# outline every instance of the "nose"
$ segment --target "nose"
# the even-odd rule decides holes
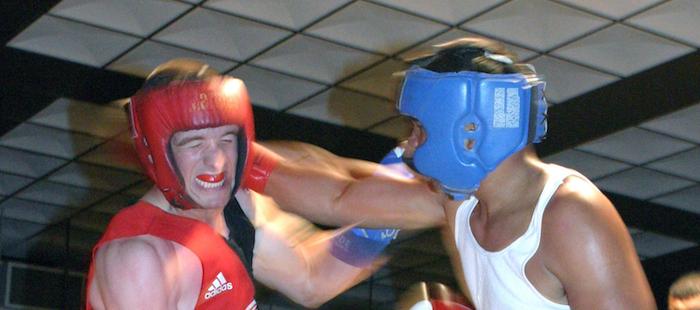
[[[206,167],[218,172],[218,171],[222,171],[226,163],[226,152],[231,150],[224,150],[221,146],[216,144],[212,142],[206,150],[203,158],[203,162]]]

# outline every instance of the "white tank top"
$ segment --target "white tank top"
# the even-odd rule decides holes
[[[526,232],[502,250],[495,252],[487,251],[480,246],[472,233],[469,220],[478,200],[473,196],[458,207],[455,220],[455,239],[460,255],[465,278],[475,305],[478,310],[491,309],[570,309],[569,305],[563,305],[554,302],[541,295],[527,278],[525,272],[526,264],[538,249],[540,240],[542,217],[545,209],[549,201],[565,177],[577,173],[571,170],[565,170],[548,178],[536,206],[530,223]]]

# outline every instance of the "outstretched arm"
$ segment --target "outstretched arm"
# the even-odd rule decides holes
[[[268,178],[264,193],[274,198],[284,210],[300,215],[312,221],[326,225],[337,226],[358,224],[364,227],[390,227],[410,229],[431,227],[444,224],[444,214],[442,205],[446,198],[441,192],[432,190],[428,182],[422,178],[409,179],[396,173],[387,172],[387,168],[372,162],[341,157],[335,155],[319,147],[299,142],[263,142],[261,146],[272,152],[270,156],[278,156],[279,161]]]
[[[339,232],[318,230],[313,225],[298,217],[279,210],[272,199],[254,194],[255,213],[252,217],[256,228],[256,239],[254,248],[253,265],[254,277],[263,284],[280,292],[295,302],[307,307],[316,307],[332,298],[366,278],[380,263],[381,259],[361,268],[347,264],[333,256],[330,251],[332,239]]]

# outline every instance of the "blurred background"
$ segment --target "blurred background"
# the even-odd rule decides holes
[[[222,72],[245,80],[254,106],[258,139],[296,139],[316,144],[342,155],[378,161],[409,130],[407,121],[394,111],[395,80],[390,73],[406,69],[406,56],[429,48],[432,44],[466,36],[488,37],[504,42],[526,62],[533,63],[547,82],[550,134],[537,151],[545,160],[576,168],[596,183],[615,204],[629,229],[661,309],[665,308],[666,291],[671,282],[682,273],[700,268],[700,36],[700,3],[694,0],[429,0],[210,0],[206,1],[126,0],[3,0],[0,4],[0,162],[0,277],[1,307],[11,309],[79,309],[91,249],[113,214],[136,200],[150,185],[133,160],[122,100],[137,90],[146,74],[158,64],[177,56],[200,59]],[[404,234],[389,250],[394,259],[373,277],[323,306],[328,309],[391,309],[398,297],[417,281],[439,281],[456,287],[449,261],[435,230]],[[279,295],[261,288],[258,300],[260,309],[298,309]]]

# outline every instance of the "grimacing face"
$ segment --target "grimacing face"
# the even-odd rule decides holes
[[[172,158],[175,163],[186,193],[199,207],[207,209],[224,207],[230,199],[232,189],[234,185],[238,152],[238,139],[239,127],[235,125],[226,125],[217,127],[191,130],[176,132],[171,139]]]

